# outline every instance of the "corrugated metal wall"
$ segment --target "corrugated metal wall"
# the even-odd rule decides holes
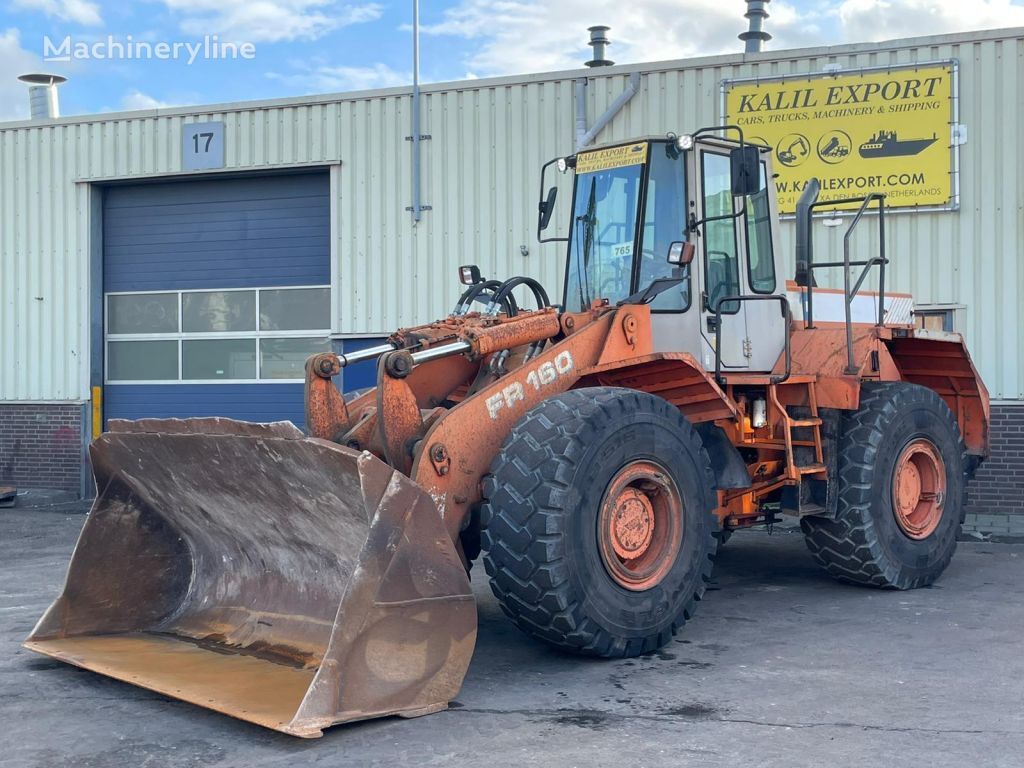
[[[531,274],[560,292],[563,254],[559,247],[536,245],[534,231],[540,166],[546,159],[572,151],[574,138],[574,78],[582,72],[425,87],[422,131],[433,138],[423,143],[423,203],[432,207],[416,227],[410,217],[409,96],[403,89],[328,99],[219,107],[215,112],[173,110],[61,121],[46,127],[0,127],[0,399],[86,399],[88,378],[90,206],[88,182],[179,173],[181,125],[196,120],[224,120],[227,168],[237,170],[342,163],[336,187],[336,332],[373,336],[446,313],[456,297],[455,266],[474,261],[489,275]],[[951,59],[960,61],[961,122],[968,126],[968,143],[961,148],[961,211],[897,215],[890,217],[891,289],[912,291],[919,303],[956,302],[967,308],[957,317],[994,398],[1024,398],[1023,272],[1019,239],[1024,229],[1024,156],[1017,136],[1024,117],[1024,29],[744,57],[740,55],[589,72],[588,109],[591,124],[624,88],[630,71],[644,72],[639,93],[601,135],[600,141],[691,129],[719,120],[721,80],[820,71],[827,63],[852,68]],[[817,228],[816,255],[822,259],[839,253],[842,229]],[[783,248],[792,253],[792,224],[783,225]],[[860,237],[873,237],[873,221]]]

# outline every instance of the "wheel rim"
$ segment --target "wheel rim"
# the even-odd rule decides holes
[[[683,504],[678,489],[666,470],[655,462],[639,461],[625,466],[614,476],[603,497],[598,520],[598,541],[603,562],[608,573],[619,586],[632,591],[647,590],[659,583],[670,570],[678,555],[682,539]]]
[[[942,517],[946,493],[946,475],[944,462],[937,449],[928,439],[918,439],[910,443],[904,448],[896,462],[892,487],[893,508],[899,526],[908,537],[917,540],[925,539],[936,530]]]

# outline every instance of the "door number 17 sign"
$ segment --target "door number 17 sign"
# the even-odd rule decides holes
[[[225,164],[224,129],[224,122],[201,122],[183,124],[182,143],[182,167],[184,171],[216,169],[223,168]]]

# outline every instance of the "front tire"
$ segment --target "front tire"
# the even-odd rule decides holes
[[[715,491],[711,465],[698,434],[671,404],[653,395],[620,388],[587,388],[556,395],[528,412],[507,437],[484,485],[486,501],[482,509],[484,561],[492,589],[505,612],[527,633],[570,652],[606,657],[631,657],[662,647],[693,613],[710,577],[716,545]]]
[[[845,416],[839,446],[838,477],[838,508],[836,520],[808,516],[800,522],[813,558],[831,575],[841,581],[884,588],[909,589],[931,584],[943,573],[954,553],[964,513],[965,471],[964,446],[956,420],[940,396],[928,388],[901,382],[862,384],[859,409]]]

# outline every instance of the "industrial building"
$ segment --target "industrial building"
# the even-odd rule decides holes
[[[935,199],[896,208],[887,219],[888,289],[914,294],[919,323],[963,333],[992,398],[993,452],[972,492],[974,509],[1024,512],[1024,275],[1020,242],[1024,229],[1024,159],[1018,138],[1024,109],[1024,29],[1007,29],[877,43],[740,54],[428,85],[421,88],[419,141],[413,141],[413,92],[406,88],[219,105],[42,119],[0,125],[0,480],[92,493],[85,447],[108,419],[219,415],[258,421],[286,419],[302,424],[302,366],[307,355],[326,348],[346,352],[372,345],[397,328],[446,315],[458,296],[457,265],[475,262],[486,276],[532,275],[560,294],[565,249],[535,241],[540,166],[581,146],[652,134],[683,133],[729,120],[730,88],[929,67],[949,73],[945,134],[922,138],[922,147],[935,142],[949,162]],[[844,218],[828,214],[815,228],[815,258],[841,260]],[[832,142],[816,147],[823,162],[849,152],[839,136],[850,115],[836,112]],[[369,385],[375,370],[367,364],[345,370],[345,389]],[[796,165],[815,148],[797,138],[784,148]],[[793,223],[782,228],[784,247],[792,253]],[[877,220],[866,221],[865,243],[876,237]],[[881,132],[869,151],[883,152]]]

